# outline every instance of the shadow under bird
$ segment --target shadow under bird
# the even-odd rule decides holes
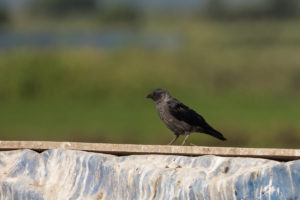
[[[213,128],[206,122],[204,118],[193,110],[176,99],[172,97],[168,91],[164,89],[156,89],[146,96],[146,97],[151,99],[155,102],[158,113],[160,118],[164,123],[175,135],[174,139],[169,143],[169,145],[173,144],[178,138],[181,135],[186,135],[181,145],[184,145],[187,139],[192,132],[196,132],[208,134],[217,138],[221,140],[226,140],[222,134]]]

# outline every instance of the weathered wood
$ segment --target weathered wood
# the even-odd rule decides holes
[[[68,142],[39,141],[0,141],[0,150],[33,149],[31,150],[41,151],[49,149],[67,149],[87,151],[94,152],[107,153],[117,155],[144,154],[157,154],[180,155],[193,156],[208,155],[212,155],[232,157],[248,157],[263,158],[277,160],[293,160],[300,159],[300,149],[293,149],[249,148],[218,147],[190,146],[161,145],[147,145],[125,144],[94,143]]]

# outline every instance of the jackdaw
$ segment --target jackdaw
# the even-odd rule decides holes
[[[198,114],[193,110],[188,107],[176,99],[171,97],[170,93],[164,89],[156,89],[146,96],[146,97],[151,99],[155,102],[158,113],[160,118],[169,129],[174,132],[175,136],[169,144],[170,145],[174,143],[180,135],[186,135],[182,145],[184,145],[187,139],[192,132],[199,132],[211,135],[221,140],[226,140],[221,133],[216,130],[209,125],[202,116]]]

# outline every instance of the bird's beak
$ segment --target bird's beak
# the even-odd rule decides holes
[[[151,98],[152,100],[152,96],[153,97],[151,93],[147,95],[146,98]]]

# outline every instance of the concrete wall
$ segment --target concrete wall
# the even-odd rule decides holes
[[[29,150],[20,150],[0,152],[0,199],[51,199],[55,200],[78,199],[106,199],[110,200],[139,199],[236,199],[300,199],[300,160],[285,162],[281,162],[264,159],[231,157],[203,156],[193,157],[169,155],[142,155],[120,156],[71,150],[59,150],[55,149],[39,153]]]

